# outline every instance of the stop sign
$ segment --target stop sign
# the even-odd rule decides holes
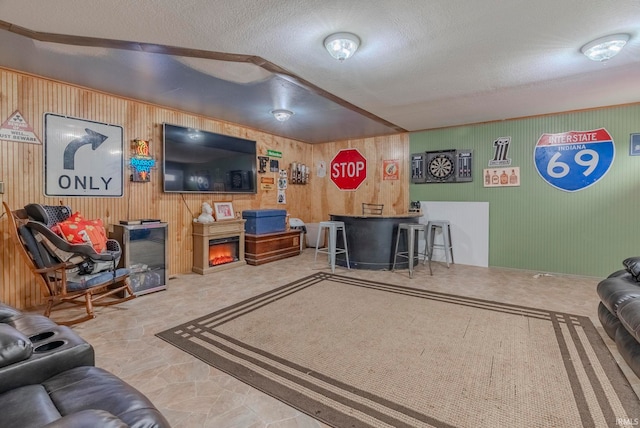
[[[339,151],[330,163],[330,173],[331,179],[340,190],[356,190],[366,178],[366,160],[357,149],[344,149]]]

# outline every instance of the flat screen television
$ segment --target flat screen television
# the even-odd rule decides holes
[[[256,181],[256,141],[163,123],[163,188],[165,192],[228,193],[256,193],[257,186]]]

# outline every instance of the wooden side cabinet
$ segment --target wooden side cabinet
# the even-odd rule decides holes
[[[301,248],[302,231],[298,230],[292,230],[290,231],[257,235],[245,234],[245,256],[247,264],[254,265],[258,265],[282,259],[299,255],[301,252]]]

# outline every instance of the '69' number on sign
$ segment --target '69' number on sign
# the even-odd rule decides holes
[[[548,184],[559,189],[571,192],[581,190],[594,184],[606,175],[612,164],[615,153],[615,146],[606,129],[602,128],[597,130],[587,131],[574,131],[558,134],[543,134],[538,141],[535,148],[534,157],[535,166],[539,174]]]
[[[578,165],[587,167],[588,168],[581,173],[585,176],[589,176],[596,168],[598,164],[599,156],[595,150],[589,149],[585,149],[577,152],[574,157],[574,162]],[[557,178],[561,178],[569,174],[570,168],[568,164],[558,160],[561,156],[561,153],[555,153],[550,160],[547,166],[547,173],[550,177]]]

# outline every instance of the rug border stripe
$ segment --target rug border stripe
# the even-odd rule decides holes
[[[427,423],[436,427],[448,428],[452,426],[431,416],[419,412],[414,409],[409,408],[348,384],[315,371],[259,349],[215,331],[211,331],[210,333],[230,342],[243,349],[260,355],[268,359],[289,367],[299,373],[308,375],[326,383],[370,401],[374,402],[387,408],[396,411],[400,408],[402,413],[422,422]],[[274,367],[269,366],[281,373],[285,373]],[[290,380],[288,373],[287,376],[281,375]],[[307,382],[297,376],[300,381]],[[255,365],[257,360],[251,360]],[[357,410],[364,411],[363,407]],[[308,386],[304,386],[310,389],[314,389]]]
[[[359,419],[349,416],[345,413],[326,405],[319,401],[312,398],[308,398],[294,390],[257,372],[203,347],[193,349],[192,342],[180,336],[168,337],[166,331],[158,334],[158,337],[192,355],[207,364],[216,363],[214,367],[277,399],[286,403],[308,415],[334,427],[351,427],[374,428],[373,426]],[[238,356],[236,352],[221,344],[215,344],[226,352]],[[324,409],[324,413],[320,412],[311,413],[308,408],[320,407]],[[291,398],[287,399],[276,392],[284,388],[289,392],[286,396]],[[411,428],[394,419],[397,425],[390,424],[399,428]],[[311,402],[313,404],[305,408],[298,400]],[[265,367],[257,360],[252,363]],[[329,391],[325,391],[329,396],[333,394]],[[269,371],[278,370],[272,367]]]
[[[611,381],[610,383],[618,396],[623,407],[628,415],[640,415],[638,397],[635,391],[633,390],[620,366],[613,357],[606,344],[602,336],[597,330],[593,323],[589,323],[587,326],[583,326],[584,332],[588,336],[594,352],[600,364],[608,378],[617,377],[627,380],[625,383]],[[628,408],[630,403],[638,403],[635,409]],[[593,346],[597,343],[602,346]]]

